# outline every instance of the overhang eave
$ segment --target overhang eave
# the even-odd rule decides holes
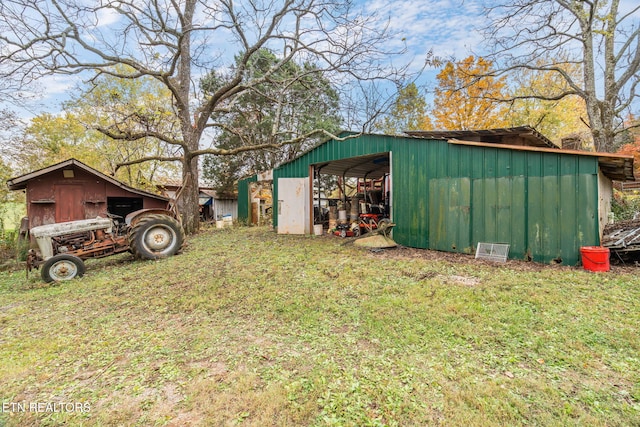
[[[370,155],[354,157],[318,163],[312,165],[322,174],[358,178],[377,179],[381,178],[390,173],[390,163],[389,152],[384,153],[378,153]]]

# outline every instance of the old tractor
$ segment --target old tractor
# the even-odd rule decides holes
[[[129,251],[138,259],[157,259],[172,256],[180,250],[184,241],[184,232],[180,223],[170,211],[159,209],[147,209],[133,212],[127,215],[122,222],[115,216],[66,222],[33,227],[30,232],[36,241],[39,250],[31,249],[27,257],[27,270],[41,267],[41,277],[46,282],[68,280],[83,276],[85,270],[84,259],[99,258]]]

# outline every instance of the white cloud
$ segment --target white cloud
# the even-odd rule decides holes
[[[45,76],[39,81],[44,90],[43,95],[47,98],[54,98],[61,95],[68,96],[69,92],[80,79],[78,76],[52,75],[54,76]]]
[[[112,25],[118,22],[121,18],[120,14],[115,11],[114,9],[110,8],[103,8],[98,11],[97,16],[97,23],[96,27],[107,27]]]
[[[388,19],[390,31],[398,35],[399,40],[406,42],[407,48],[414,54],[423,54],[431,50],[437,55],[445,57],[454,56],[459,58],[467,56],[480,45],[482,41],[478,34],[473,30],[474,25],[481,19],[482,9],[477,0],[454,0],[420,1],[405,0],[390,2],[382,0],[375,0],[366,4],[365,9],[368,13],[376,13],[380,19]]]

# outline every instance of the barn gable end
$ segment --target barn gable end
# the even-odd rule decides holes
[[[166,209],[169,201],[167,198],[130,187],[74,159],[69,160],[8,180],[7,184],[10,190],[26,190],[27,213],[30,227],[73,220],[94,218],[98,216],[106,217],[107,212],[124,217],[128,213],[138,209],[157,208]]]

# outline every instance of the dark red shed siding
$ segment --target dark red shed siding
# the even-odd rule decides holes
[[[76,160],[72,160],[62,163],[57,167],[44,168],[41,173],[35,172],[8,181],[10,189],[26,189],[27,215],[29,219],[29,227],[73,220],[94,218],[98,216],[106,217],[111,202],[112,207],[117,205],[112,201],[135,201],[134,205],[144,208],[156,208],[167,209],[168,199],[149,193],[131,188],[86,166]]]

